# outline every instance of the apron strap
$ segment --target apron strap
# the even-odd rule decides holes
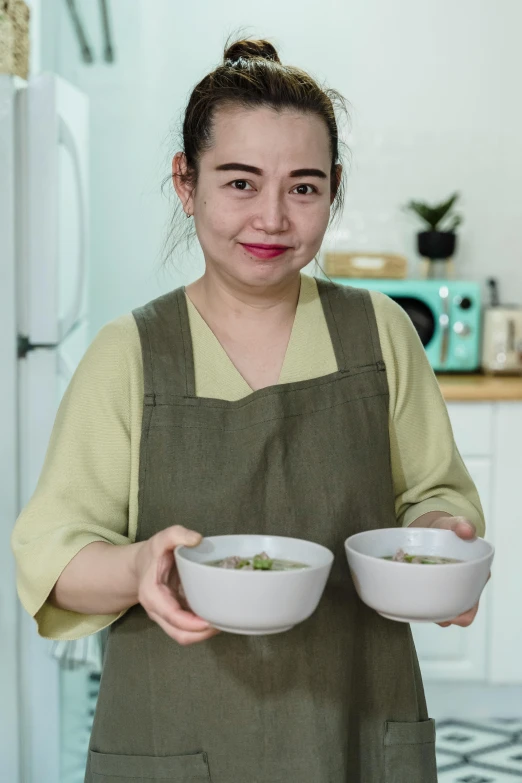
[[[339,370],[346,372],[373,366],[380,370],[385,370],[375,315],[369,291],[349,286],[339,286],[327,281],[317,279],[317,285],[330,334]],[[372,353],[367,350],[370,344]]]
[[[133,315],[137,323],[142,349],[144,384],[144,405],[154,405],[158,396],[166,395],[184,397],[195,397],[195,378],[192,342],[184,287],[181,287],[133,311]]]
[[[158,396],[195,397],[195,377],[193,352],[185,290],[181,287],[133,311],[140,336],[143,360],[145,405],[154,405]],[[327,281],[317,279],[317,285],[330,334],[339,370],[346,372],[373,367],[380,370],[385,370],[372,302],[369,291],[349,286],[339,286]],[[372,350],[368,352],[369,344]]]

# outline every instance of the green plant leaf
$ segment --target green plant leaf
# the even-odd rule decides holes
[[[407,209],[413,212],[425,222],[426,222],[429,227],[432,227],[432,217],[430,208],[426,205],[420,202],[410,201],[408,205],[407,204]]]
[[[444,227],[444,231],[449,233],[453,233],[458,226],[462,224],[463,219],[461,215],[454,215],[448,225]]]
[[[448,216],[451,210],[459,197],[459,193],[455,192],[448,200],[437,205],[431,206],[425,203],[412,200],[406,205],[406,209],[415,213],[426,223],[431,230],[435,231],[443,219]],[[460,224],[458,222],[455,227]],[[462,221],[460,217],[459,222]]]
[[[441,222],[443,218],[447,216],[458,198],[458,193],[455,193],[446,201],[434,207],[433,208],[433,218],[436,219],[436,226]]]

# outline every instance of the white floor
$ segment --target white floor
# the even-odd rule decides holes
[[[516,783],[517,779],[522,781],[522,719],[510,718],[498,718],[485,721],[443,720],[437,722],[437,764],[439,772],[439,783]]]

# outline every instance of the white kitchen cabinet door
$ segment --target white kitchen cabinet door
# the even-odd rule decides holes
[[[448,404],[447,408],[453,431],[454,439],[461,454],[465,460],[470,457],[491,456],[493,451],[494,433],[494,405],[490,402],[458,402]]]
[[[487,674],[487,630],[489,619],[487,587],[482,596],[479,611],[473,624],[467,628],[452,626],[443,628],[433,623],[425,624],[412,624],[412,630],[422,673],[425,681],[450,681],[454,680],[467,681],[485,681]],[[487,520],[489,516],[491,465],[490,457],[469,457],[463,459],[477,487]]]
[[[492,568],[491,591],[491,626],[488,633],[489,653],[489,681],[494,685],[522,683],[522,613],[520,597],[522,593],[522,571],[520,563],[522,548],[522,511],[520,497],[522,482],[522,402],[499,402],[495,412],[495,467],[492,486],[493,534],[492,542],[495,546],[495,557]]]

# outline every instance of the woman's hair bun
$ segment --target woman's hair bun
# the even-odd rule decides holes
[[[224,62],[230,61],[234,63],[241,59],[248,59],[257,58],[271,60],[280,63],[279,57],[275,48],[271,43],[265,40],[248,40],[247,39],[237,41],[226,48],[224,55]]]

